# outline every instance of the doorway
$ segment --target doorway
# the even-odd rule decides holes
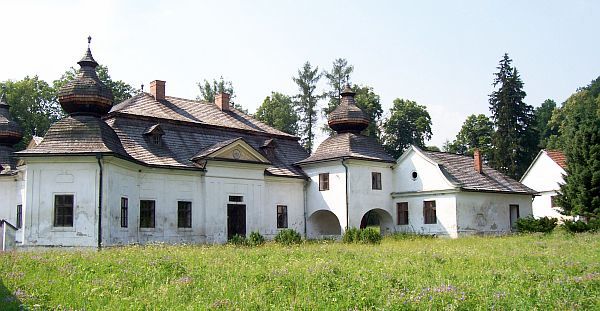
[[[228,240],[232,238],[235,234],[239,235],[244,236],[246,235],[246,205],[242,204],[227,204],[227,232]]]
[[[510,223],[511,229],[514,230],[516,229],[516,223],[519,217],[520,217],[519,212],[519,205],[514,204],[510,204],[512,205],[509,205]]]

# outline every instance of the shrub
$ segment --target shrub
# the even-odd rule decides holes
[[[244,236],[237,234],[235,235],[227,242],[233,245],[243,246],[248,244],[248,241],[245,236]]]
[[[276,235],[275,240],[276,242],[284,245],[299,244],[301,241],[301,235],[296,231],[292,229],[285,229],[283,230],[282,230]]]
[[[424,234],[409,232],[397,232],[388,236],[390,239],[398,241],[399,240],[406,240],[425,239],[431,239],[435,238],[435,235],[429,234]]]
[[[372,228],[366,228],[361,230],[360,231],[360,240],[362,243],[371,244],[378,244],[381,242],[382,238],[381,234],[374,229]]]
[[[360,229],[356,228],[348,228],[344,234],[342,239],[344,243],[357,243],[360,239]]]
[[[596,219],[592,219],[588,222],[587,223],[583,221],[580,220],[576,221],[569,220],[565,220],[562,226],[565,229],[569,232],[574,233],[578,233],[590,231],[599,231],[600,229],[600,218]]]
[[[543,217],[536,220],[532,215],[527,217],[518,219],[516,223],[517,230],[521,232],[539,232],[548,233],[552,231],[556,227],[557,223],[557,219],[555,218]]]
[[[248,244],[252,246],[255,246],[262,245],[265,241],[264,237],[257,231],[254,231],[250,233],[248,240]]]
[[[376,230],[372,228],[359,229],[357,228],[350,228],[346,230],[343,236],[343,243],[357,243],[374,244],[378,244],[381,242],[382,238],[381,234]]]

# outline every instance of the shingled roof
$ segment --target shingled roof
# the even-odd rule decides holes
[[[565,155],[562,151],[556,150],[544,150],[545,153],[556,163],[562,168],[565,169],[567,168],[567,160]]]
[[[16,160],[14,156],[13,157],[14,150],[12,146],[0,145],[0,176],[5,175],[12,175],[16,174]]]
[[[347,132],[345,133],[337,134],[329,138],[322,142],[314,153],[309,157],[301,161],[296,164],[305,164],[345,158],[349,158],[392,163],[395,161],[374,138],[354,133]]]
[[[441,152],[424,151],[414,147],[414,148],[439,165],[441,170],[448,179],[462,190],[471,191],[507,193],[535,194],[536,192],[517,181],[484,164],[482,166],[482,174],[478,173],[474,168],[474,157]]]

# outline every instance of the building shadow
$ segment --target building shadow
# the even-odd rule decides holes
[[[21,302],[15,294],[6,287],[3,281],[6,275],[0,275],[0,309],[8,311],[11,310],[21,310]]]

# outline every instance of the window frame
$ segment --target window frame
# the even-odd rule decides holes
[[[437,220],[436,201],[434,200],[425,200],[427,201],[423,201],[423,220],[424,224],[438,224]],[[432,219],[431,217],[433,217],[433,221]]]
[[[139,228],[142,229],[154,229],[156,226],[156,221],[155,223],[156,217],[156,202],[155,200],[147,199],[142,199],[140,200],[139,211]],[[150,217],[147,224],[146,225],[143,218],[144,214],[149,214]],[[149,203],[152,202],[151,206],[143,206],[144,204],[142,203]],[[149,208],[149,211],[144,211],[141,209],[146,209],[144,208]]]
[[[71,193],[62,193],[60,194],[54,194],[53,215],[53,227],[58,228],[70,228],[74,227],[74,218],[75,212],[74,214],[75,204],[75,195]],[[62,203],[66,206],[59,206],[57,201],[59,197],[71,197],[71,204],[70,209],[66,203]],[[70,210],[70,215],[63,212]],[[62,218],[62,221],[59,221],[59,217]],[[70,222],[65,219],[70,218]],[[64,213],[59,214],[59,211]]]
[[[121,210],[121,220],[120,227],[123,228],[128,228],[128,198],[126,197],[122,197],[120,198]]]
[[[15,207],[17,208],[16,215],[16,225],[17,229],[21,229],[22,227],[23,218],[22,211],[22,204],[19,204]]]
[[[397,225],[408,225],[409,223],[409,215],[408,202],[397,202],[396,204],[397,218]],[[405,221],[401,222],[401,219]],[[399,216],[403,215],[403,217]]]
[[[277,218],[276,217],[277,227],[279,229],[284,229],[288,228],[288,205],[278,204],[276,208]]]
[[[328,172],[326,173],[319,173],[319,191],[325,191],[330,190],[329,178],[329,174]]]
[[[381,176],[381,172],[372,172],[371,174],[372,180],[371,178],[372,184],[372,190],[382,190],[382,183]]]
[[[180,229],[188,229],[192,228],[192,205],[193,207],[192,201],[188,201],[181,200],[177,201],[177,227]]]

